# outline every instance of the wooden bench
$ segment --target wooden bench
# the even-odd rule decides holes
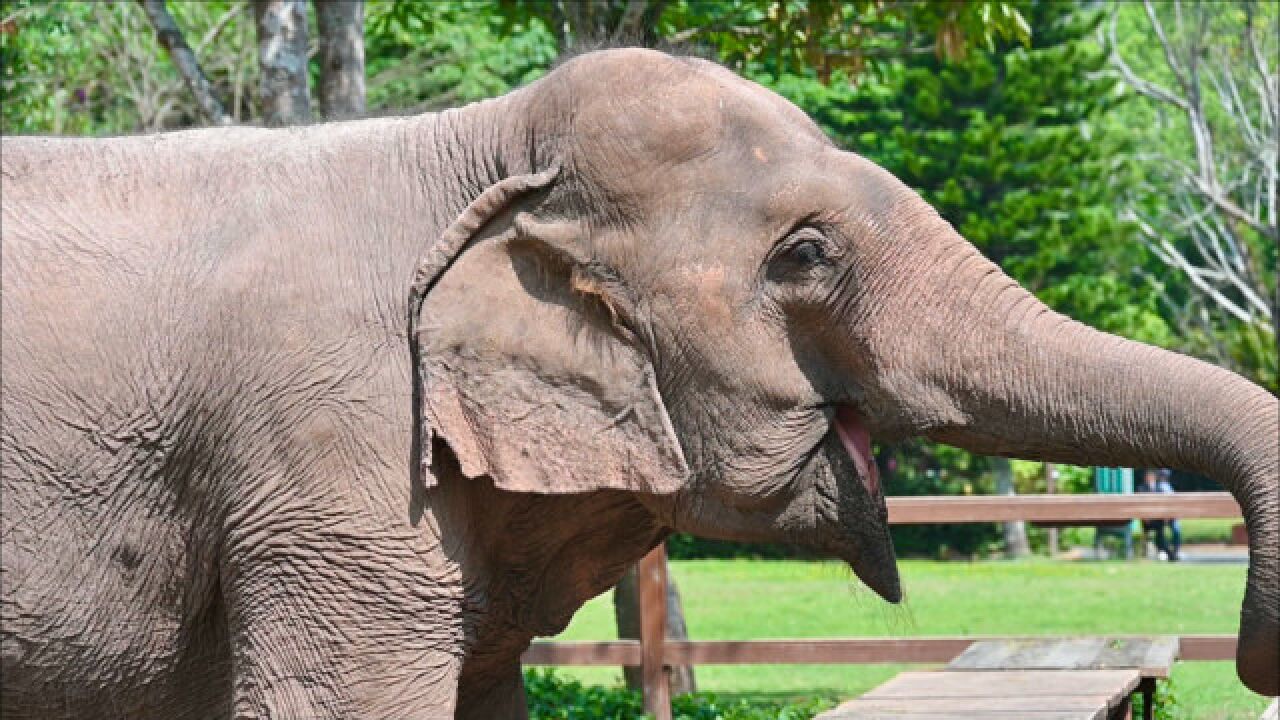
[[[975,642],[948,665],[949,670],[987,671],[1016,669],[1037,670],[1133,669],[1140,673],[1139,691],[1143,694],[1144,720],[1152,719],[1155,685],[1158,680],[1167,679],[1180,650],[1178,638],[1169,636],[1149,637],[1082,637],[1015,640],[1009,639]]]
[[[1015,670],[980,672],[950,670],[906,672],[864,695],[817,717],[823,720],[1114,720],[1127,716],[1129,696],[1138,686],[1142,675],[1135,669],[1112,670]]]
[[[883,718],[989,718],[1041,720],[1116,719],[1129,717],[1131,693],[1141,691],[1144,695],[1144,720],[1152,719],[1155,681],[1167,677],[1180,649],[1175,637],[1086,637],[1082,638],[1012,639],[975,641],[942,671],[903,673],[882,686],[819,717],[825,720],[879,720]]]

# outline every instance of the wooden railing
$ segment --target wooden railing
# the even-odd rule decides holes
[[[598,642],[535,642],[523,655],[525,665],[621,665],[642,667],[646,709],[659,720],[671,718],[667,667],[706,664],[796,664],[947,663],[972,643],[993,637],[937,637],[722,641],[666,641],[666,550],[660,545],[639,563],[641,639]],[[936,524],[1004,522],[1019,520],[1044,523],[1089,525],[1137,519],[1186,518],[1240,518],[1241,508],[1228,493],[1182,493],[1174,494],[1083,495],[959,496],[888,497],[889,524]],[[1235,657],[1235,635],[1192,635],[1180,637],[1182,660],[1227,660]]]

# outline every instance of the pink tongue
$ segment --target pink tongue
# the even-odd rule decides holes
[[[877,467],[872,456],[870,435],[855,412],[846,406],[838,406],[834,425],[839,438],[854,463],[864,485],[873,498],[881,494]]]

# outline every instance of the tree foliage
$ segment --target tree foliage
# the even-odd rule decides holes
[[[1146,270],[1151,296],[1161,298],[1162,310],[1177,329],[1176,347],[1238,371],[1275,391],[1279,390],[1276,346],[1276,278],[1280,157],[1280,9],[1276,4],[1239,0],[1235,2],[1136,3],[1119,7],[1107,28],[1113,68],[1128,101],[1113,113],[1114,123],[1125,130],[1138,150],[1132,155],[1133,178],[1118,193],[1120,211],[1134,220],[1138,235],[1160,262]]]
[[[158,42],[142,7],[135,3],[51,2],[47,0],[5,0],[0,6],[0,60],[3,64],[3,104],[0,129],[7,133],[42,133],[100,135],[167,129],[204,124],[205,114]],[[237,0],[211,0],[197,3],[168,3],[169,10],[201,63],[215,93],[236,123],[253,118],[253,96],[258,78],[253,20],[245,2]]]
[[[1140,244],[1131,242],[1132,226],[1120,220],[1114,203],[1126,180],[1127,140],[1101,121],[1114,105],[1114,81],[1100,74],[1107,59],[1091,38],[1103,14],[1056,2],[1024,2],[1018,7],[1037,29],[1029,45],[998,41],[991,50],[976,50],[962,60],[947,63],[931,55],[912,56],[886,71],[880,80],[833,92],[796,80],[779,88],[806,105],[824,127],[847,147],[875,161],[921,193],[958,231],[1048,304],[1084,322],[1142,340],[1167,345],[1171,334],[1135,269],[1147,260]]]
[[[868,66],[905,56],[930,54],[951,59],[963,58],[971,47],[991,47],[998,38],[1029,42],[1032,30],[1013,3],[1000,0],[942,0],[931,2],[886,2],[882,0],[653,0],[500,0],[498,7],[506,23],[540,21],[554,32],[560,50],[610,43],[666,44],[707,48],[718,60],[744,72],[749,68],[768,68],[775,78],[787,73],[814,70],[825,82],[839,69],[852,78]]]
[[[813,72],[825,83],[838,71],[848,78],[855,78],[871,65],[880,66],[898,59],[925,56],[953,60],[963,59],[972,48],[990,48],[1000,40],[1030,41],[1032,30],[1014,3],[1001,1],[885,2],[878,0],[761,0],[727,3],[685,0],[673,3],[662,16],[658,32],[661,37],[674,41],[703,43],[712,47],[720,60],[744,72],[751,68],[767,68],[776,79],[784,74]]]
[[[55,2],[48,0],[5,0],[0,5],[0,47],[4,97],[0,126],[5,133],[39,133],[104,135],[205,125],[208,120],[158,40],[139,3]],[[495,13],[492,3],[432,3],[372,0],[365,5],[365,53],[368,108],[372,113],[430,111],[501,94],[540,75],[555,61],[555,39],[542,23],[511,24]],[[262,122],[262,109],[256,102],[259,74],[253,12],[248,0],[169,1],[165,4],[192,49],[219,100],[235,123]],[[311,32],[313,54],[319,51],[318,33]]]
[[[605,718],[618,720],[645,717],[641,693],[625,689],[583,685],[580,681],[558,674],[551,668],[534,668],[523,672],[530,720],[595,720]],[[787,702],[763,700],[750,701],[742,698],[722,698],[706,692],[674,696],[672,704],[672,720],[806,720],[830,708],[833,703],[822,697]]]
[[[467,3],[424,3],[383,0],[368,3],[366,30],[366,52],[369,76],[369,107],[379,111],[417,112],[438,110],[462,103],[498,95],[541,76],[557,58],[555,39],[545,24],[534,18],[518,19],[497,15],[495,4]]]

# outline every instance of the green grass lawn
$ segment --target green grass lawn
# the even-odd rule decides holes
[[[816,638],[850,636],[976,635],[1186,634],[1235,632],[1245,573],[1245,566],[1150,563],[1077,563],[1048,561],[949,563],[907,560],[900,563],[907,598],[902,606],[889,606],[857,582],[851,572],[836,562],[708,560],[671,563],[682,596],[692,639]],[[895,665],[698,666],[698,688],[724,695],[774,699],[819,696],[844,699],[863,693],[908,667]],[[1232,662],[1177,664],[1171,685],[1183,718],[1256,718],[1267,704],[1236,681]],[[602,640],[616,637],[609,594],[584,606],[560,640]],[[563,668],[562,672],[599,685],[620,683],[618,668]]]
[[[1211,543],[1229,543],[1231,538],[1231,527],[1243,521],[1238,518],[1192,518],[1182,520],[1181,524],[1184,544]]]
[[[1228,544],[1231,540],[1231,529],[1236,524],[1242,522],[1239,518],[1192,518],[1181,520],[1183,546],[1203,544]],[[1093,527],[1069,527],[1061,530],[1064,544],[1068,546],[1076,545],[1088,547],[1093,545],[1095,534]],[[1122,548],[1118,537],[1112,536],[1107,539],[1112,551],[1118,553]],[[1140,548],[1134,548],[1140,552]]]

